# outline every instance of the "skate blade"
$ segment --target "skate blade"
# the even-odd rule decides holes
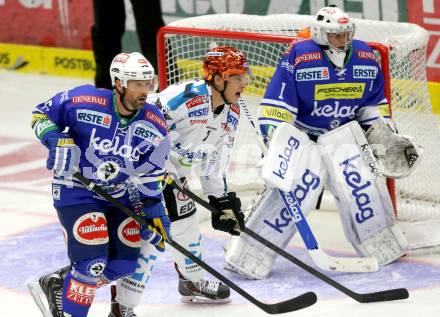
[[[222,299],[212,299],[202,296],[192,295],[194,296],[183,296],[182,294],[181,298],[181,302],[188,304],[226,304],[231,302],[231,298],[229,297]]]
[[[38,282],[29,282],[27,286],[29,291],[41,313],[42,313],[43,317],[52,317],[52,315],[48,309],[44,304],[40,296],[44,293],[43,292]]]

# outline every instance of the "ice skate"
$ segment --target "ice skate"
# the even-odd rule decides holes
[[[223,303],[227,303],[231,302],[230,293],[229,287],[225,285],[220,282],[203,279],[198,282],[193,282],[182,277],[179,277],[179,284],[178,289],[181,296],[181,301],[185,303],[213,303],[218,304]]]
[[[122,305],[116,301],[116,286],[112,284],[111,289],[111,311],[108,317],[137,317],[132,308]]]
[[[62,296],[64,279],[67,273],[70,269],[70,265],[50,274],[40,277],[39,282],[33,282],[28,284],[28,288],[35,302],[39,308],[42,313],[44,317],[64,317],[62,306]],[[41,294],[45,296],[48,304],[47,307],[44,305]]]

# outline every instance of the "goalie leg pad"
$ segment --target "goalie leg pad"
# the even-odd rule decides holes
[[[294,221],[285,206],[277,190],[267,189],[263,193],[250,208],[246,218],[246,227],[250,229],[283,249],[297,231]],[[226,262],[242,275],[248,278],[255,279],[265,279],[270,272],[277,255],[277,253],[243,234],[238,237],[232,237],[225,257]],[[295,184],[293,188],[293,192],[302,209],[305,217],[314,208],[321,192],[327,176],[323,167],[316,174],[306,167],[299,179],[299,183]]]
[[[329,173],[328,186],[333,195],[340,214],[346,238],[363,257],[376,257],[380,265],[392,262],[407,251],[407,243],[405,238],[399,234],[391,199],[384,178],[380,176],[378,165],[362,130],[356,120],[318,137],[318,143],[321,147],[324,163]]]

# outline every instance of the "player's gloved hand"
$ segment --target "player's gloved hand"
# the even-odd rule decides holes
[[[212,214],[212,226],[214,229],[224,231],[229,233],[232,235],[240,235],[240,231],[244,229],[244,215],[241,211],[241,202],[234,192],[230,192],[225,196],[217,198],[213,196],[208,196],[209,204],[214,207],[222,213],[218,214]]]
[[[163,207],[161,210],[156,210],[149,208],[144,208],[144,212],[147,216],[145,218],[149,226],[141,226],[140,233],[141,239],[147,241],[155,246],[158,251],[163,252],[165,249],[165,241],[171,241],[170,227],[171,223],[169,218]]]
[[[49,132],[42,142],[48,147],[49,151],[46,166],[48,170],[52,170],[56,175],[61,176],[71,176],[76,168],[78,168],[79,164],[80,156],[80,152],[79,148],[75,145],[74,140],[64,133],[54,132]]]

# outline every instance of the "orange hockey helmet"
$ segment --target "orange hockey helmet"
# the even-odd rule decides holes
[[[237,49],[233,47],[225,46],[217,46],[219,47],[210,48],[206,54],[203,62],[203,66],[204,76],[205,80],[209,81],[213,80],[214,76],[219,73],[223,80],[227,80],[231,75],[249,75],[251,78],[251,73],[246,57],[242,52]]]

